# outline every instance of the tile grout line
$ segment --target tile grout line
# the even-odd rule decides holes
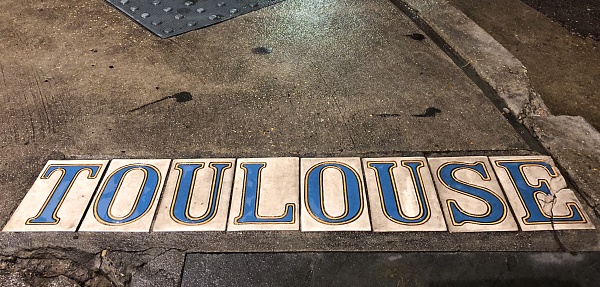
[[[299,231],[303,233],[302,222],[302,214],[303,206],[304,206],[302,198],[305,191],[303,182],[302,177],[302,158],[298,156],[298,178],[299,184],[298,201],[298,205],[297,209],[298,213]]]
[[[238,158],[234,158],[234,160],[232,166],[233,170],[232,173],[233,173],[232,177],[231,190],[229,196],[230,197],[227,208],[227,212],[225,216],[225,227],[223,231],[224,232],[231,232],[229,231],[228,230],[229,224],[229,220],[231,215],[231,211],[233,202],[233,195],[235,182],[237,167],[238,162]],[[235,220],[235,219],[236,218],[232,219]]]
[[[434,175],[435,177],[437,173],[434,174],[428,159],[429,158],[425,157],[425,162],[427,165],[428,173],[430,174],[431,180],[432,185],[434,190],[432,190],[436,193],[437,197],[437,202],[441,212],[442,218],[443,219],[446,226],[446,232],[450,232],[449,224],[446,219],[443,210],[444,210],[444,206],[442,203],[442,198],[438,195],[440,195],[439,189],[435,183]]]
[[[360,165],[362,178],[361,183],[364,189],[360,192],[363,194],[365,201],[365,205],[368,206],[368,212],[370,227],[370,232],[374,232],[373,219],[373,209],[371,206],[368,194],[368,185],[365,183],[367,182],[366,177],[364,166],[363,158],[358,157]]]
[[[523,231],[521,227],[519,219],[517,218],[517,214],[509,200],[507,193],[502,183],[499,178],[493,163],[489,156],[486,156],[488,163],[490,164],[491,170],[490,172],[493,173],[499,186],[500,190],[500,192],[502,192],[504,196],[508,210],[511,211],[513,220],[515,221],[517,228],[517,232],[521,232]]]
[[[86,207],[84,211],[74,232],[78,233],[88,212],[96,198],[96,197],[100,191],[104,177],[105,177],[109,167],[113,160],[111,159],[107,161],[106,166],[105,166],[98,182],[92,193],[90,201],[88,202]]]
[[[156,219],[160,211],[159,209],[164,199],[164,191],[166,187],[168,178],[171,174],[171,168],[173,164],[174,160],[170,159],[166,174],[162,186],[160,190],[160,195],[158,199],[156,199],[157,202],[153,218],[149,227],[148,233],[152,233],[155,231],[153,231]],[[154,203],[150,206],[151,209],[154,204]]]

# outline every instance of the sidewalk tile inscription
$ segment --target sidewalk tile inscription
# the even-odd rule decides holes
[[[595,229],[572,190],[568,188],[566,182],[550,157],[546,156],[530,156],[526,157],[490,157],[494,169],[515,213],[518,223],[523,231],[541,230],[582,229]]]
[[[377,232],[404,231],[443,231],[447,230],[437,194],[429,170],[426,158],[422,157],[403,157],[401,158],[369,158],[363,159],[363,164],[373,230]]]
[[[81,220],[108,163],[108,160],[50,160],[46,165],[4,228],[3,231],[75,231]]]
[[[80,227],[79,231],[112,231],[145,232],[149,231],[170,164],[171,159],[116,159],[111,161],[103,180]]]
[[[580,202],[550,158],[546,156],[469,156],[435,158],[415,157],[361,158],[307,158],[185,159],[151,159],[79,160],[49,161],[4,227],[4,232],[33,231],[108,231],[131,232],[168,231],[234,231],[267,230],[315,231],[372,231],[379,232],[424,231],[478,232],[526,230],[595,229],[593,214],[585,213],[586,206]]]
[[[246,159],[238,159],[234,182],[229,216],[227,228],[228,231],[257,230],[299,230],[299,185],[298,181],[299,175],[299,158],[250,158]]]
[[[439,194],[447,225],[450,232],[474,232],[497,231],[517,231],[518,229],[501,188],[490,165],[487,157],[480,156],[472,157],[434,158],[428,159],[437,189]]]
[[[364,184],[362,180],[361,158],[302,158],[301,163],[301,203],[302,207],[301,216],[301,225],[302,231],[370,231],[371,229]]]
[[[152,229],[154,231],[225,231],[226,229],[235,165],[235,159],[177,159],[172,162],[171,167]]]

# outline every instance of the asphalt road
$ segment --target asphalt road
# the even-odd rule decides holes
[[[523,2],[539,11],[553,20],[559,23],[571,31],[576,33],[584,37],[590,37],[596,40],[600,40],[600,2],[596,0],[555,0],[551,1],[537,0],[522,0]]]
[[[450,3],[459,9],[491,35],[525,65],[533,87],[541,96],[552,113],[558,115],[582,116],[598,130],[600,130],[600,94],[600,42],[590,37],[581,37],[560,25],[562,24],[584,35],[595,28],[595,33],[600,32],[599,1],[540,1],[525,0],[525,2],[540,2],[539,10],[546,13],[549,17],[530,7],[520,0],[449,0]],[[590,12],[583,6],[584,2],[594,6]],[[557,23],[552,20],[559,19]]]
[[[188,254],[183,272],[181,287],[198,286],[426,286],[435,287],[447,286],[451,287],[482,286],[510,287],[527,286],[561,287],[572,286],[597,286],[600,282],[598,277],[600,253],[581,253],[577,254],[563,253],[260,253],[258,254]]]

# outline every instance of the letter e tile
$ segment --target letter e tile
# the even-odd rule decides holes
[[[490,157],[493,167],[515,213],[518,223],[523,231],[544,230],[585,229],[596,229],[593,225],[573,191],[567,187],[566,182],[550,157],[546,156],[525,156],[515,157]]]
[[[171,159],[116,159],[111,161],[103,180],[93,201],[86,214],[79,231],[104,231],[127,232],[149,232],[154,215],[170,164]]]
[[[301,216],[301,225],[302,231],[370,231],[371,227],[365,190],[362,178],[361,158],[302,158],[301,163],[301,183],[302,187],[301,202],[302,207]]]
[[[518,231],[517,226],[502,190],[489,163],[488,158],[484,156],[476,156],[472,157],[440,158],[428,158],[435,184],[437,188],[449,232],[477,232],[500,231]]]
[[[108,160],[64,160],[56,161],[52,160],[48,162],[2,231],[75,231],[81,220],[108,163]]]
[[[369,201],[373,230],[377,232],[404,231],[447,231],[446,225],[434,184],[431,176],[426,158],[422,157],[405,157],[401,158],[373,158],[363,159],[363,165]]]
[[[238,159],[236,168],[227,231],[256,230],[299,230],[299,213],[298,209],[299,195],[299,158],[253,158],[249,159]]]
[[[159,207],[153,227],[153,231],[226,231],[227,219],[235,165],[235,159],[180,159],[173,161]]]

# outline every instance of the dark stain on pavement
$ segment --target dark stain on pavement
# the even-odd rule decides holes
[[[435,114],[441,113],[441,110],[434,107],[428,107],[424,113],[422,114],[411,115],[414,117],[434,117],[437,115]]]
[[[175,98],[176,100],[176,102],[180,103],[189,101],[193,100],[193,99],[192,95],[188,92],[179,92],[169,97],[171,98]]]
[[[271,47],[264,47],[260,46],[262,47],[256,47],[252,49],[252,53],[259,55],[265,55],[270,54],[273,52],[273,48]]]
[[[193,96],[188,92],[183,91],[185,92],[180,92],[170,96],[167,96],[149,103],[143,105],[134,109],[129,110],[128,112],[132,112],[145,108],[149,106],[163,101],[168,99],[173,98],[175,99],[177,103],[181,103],[186,102],[193,100]]]
[[[409,37],[414,40],[421,41],[425,39],[425,36],[423,34],[419,33],[415,33],[411,34],[405,36]]]

